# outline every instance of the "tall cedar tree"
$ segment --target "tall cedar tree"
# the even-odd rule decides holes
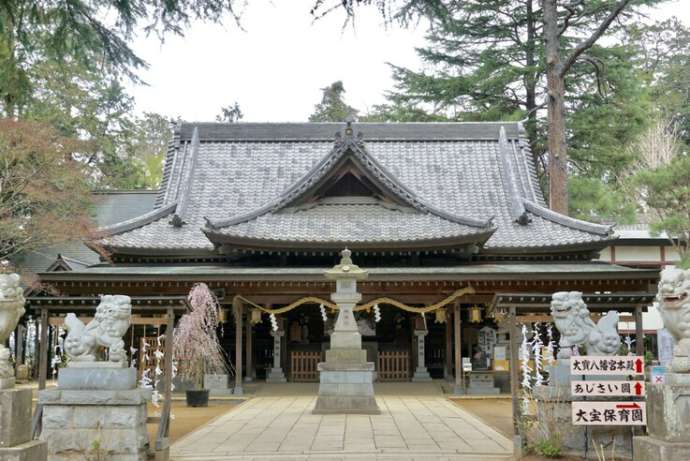
[[[345,91],[342,81],[337,81],[322,89],[322,98],[320,103],[315,106],[315,110],[309,117],[309,122],[342,122],[351,117],[355,117],[359,111],[346,104],[343,98]]]
[[[551,208],[564,213],[568,212],[567,178],[568,168],[568,155],[566,142],[565,103],[566,80],[579,60],[588,62],[600,72],[599,62],[587,54],[614,23],[632,10],[632,6],[654,4],[656,0],[601,0],[585,2],[581,0],[564,1],[548,0],[499,0],[491,1],[469,0],[461,2],[438,0],[347,0],[332,4],[324,0],[318,0],[314,7],[314,14],[326,14],[338,5],[344,8],[349,18],[354,18],[357,6],[375,4],[386,18],[403,22],[421,16],[429,18],[432,24],[432,31],[447,56],[441,57],[430,52],[427,58],[443,60],[451,66],[462,67],[465,78],[453,81],[459,85],[448,92],[446,102],[453,92],[504,113],[514,114],[516,109],[522,109],[530,118],[529,128],[534,135],[536,111],[540,104],[536,96],[540,76],[545,74],[548,117],[547,142],[548,146],[549,194]],[[425,82],[420,82],[421,89],[427,91],[430,87],[424,87]]]

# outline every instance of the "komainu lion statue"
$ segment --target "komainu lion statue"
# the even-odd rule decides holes
[[[97,308],[94,319],[85,326],[73,313],[67,314],[64,324],[68,333],[64,343],[65,351],[70,361],[96,361],[98,348],[103,347],[108,349],[108,361],[126,365],[127,358],[123,336],[129,328],[131,313],[131,300],[129,296],[119,295],[103,295]]]
[[[551,314],[560,335],[558,358],[563,359],[571,358],[572,352],[572,347],[584,345],[588,355],[614,355],[619,349],[621,341],[617,331],[618,315],[617,311],[610,311],[595,324],[590,317],[590,313],[582,298],[582,293],[577,291],[553,293],[551,304]]]
[[[4,345],[15,328],[19,320],[25,311],[24,306],[25,300],[23,294],[23,290],[20,285],[20,278],[18,274],[0,274],[0,378],[12,378],[14,374],[13,368],[10,362],[10,350]]]
[[[677,373],[690,373],[690,269],[685,270],[670,266],[662,271],[657,294],[658,309],[662,318],[665,327],[671,334],[675,341],[671,370]]]

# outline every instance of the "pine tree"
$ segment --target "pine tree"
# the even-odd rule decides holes
[[[345,91],[342,81],[337,81],[322,89],[323,92],[321,102],[315,106],[315,110],[309,117],[309,122],[342,122],[351,117],[355,117],[358,111],[345,103],[343,98]]]

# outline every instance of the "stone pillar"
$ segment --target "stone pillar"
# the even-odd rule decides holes
[[[361,299],[361,295],[357,290],[356,281],[367,278],[367,272],[354,265],[350,257],[351,253],[348,249],[341,252],[342,257],[339,264],[326,271],[326,277],[336,281],[336,292],[331,294],[331,298],[337,305],[339,311],[334,330],[330,339],[330,349],[326,351],[326,361],[318,364],[320,375],[319,395],[313,413],[318,414],[379,414],[380,412],[374,395],[373,380],[375,370],[373,362],[367,362],[367,353],[362,347],[361,336],[354,318],[353,308]]]
[[[452,313],[451,309],[447,307],[445,314],[446,318],[445,331],[445,352],[444,375],[445,379],[449,382],[453,382],[453,355],[452,338],[453,334]]]
[[[273,367],[267,371],[266,383],[283,383],[287,381],[281,366],[281,341],[285,331],[279,330],[271,332],[274,341],[273,354]]]
[[[32,415],[32,391],[28,389],[7,388],[0,390],[0,461],[40,461],[47,460],[47,446],[45,441],[32,440],[32,431],[31,427]]]
[[[47,441],[49,460],[60,461],[92,459],[111,459],[138,461],[146,461],[149,445],[147,429],[146,391],[136,388],[136,368],[107,366],[100,362],[93,363],[82,362],[82,367],[68,367],[60,370],[57,389],[39,391],[39,403],[43,407],[41,440]]]
[[[427,369],[425,365],[425,338],[427,334],[427,330],[415,330],[414,335],[416,336],[417,344],[417,367],[412,378],[412,382],[427,382],[432,380]]]
[[[635,461],[687,461],[690,457],[690,374],[684,373],[667,373],[665,377],[665,384],[647,384],[647,436],[638,436],[633,438],[633,453]]]

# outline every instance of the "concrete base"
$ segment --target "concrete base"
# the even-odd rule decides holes
[[[28,389],[8,389],[0,391],[0,461],[45,461],[47,457],[47,448],[45,442],[31,440],[31,423],[32,391]]]
[[[335,363],[323,362],[318,364],[320,375],[319,395],[312,414],[381,414],[375,398],[373,385],[374,375],[374,364],[370,362],[360,363]]]
[[[229,375],[225,374],[205,374],[204,377],[204,389],[209,389],[209,396],[224,396],[233,394],[233,389],[229,387]]]
[[[677,442],[690,443],[690,385],[681,385],[671,384],[655,385],[647,385],[647,430],[650,437],[670,442]],[[673,377],[673,374],[666,374],[667,380],[677,382],[678,378]]]
[[[477,387],[469,386],[467,389],[467,395],[497,395],[500,393],[500,389],[496,387]]]
[[[14,447],[4,448],[0,448],[0,461],[43,461],[47,460],[47,445],[44,441],[36,440],[32,440]]]
[[[685,461],[690,460],[690,443],[676,443],[663,441],[646,436],[634,437],[634,461]]]
[[[143,461],[147,459],[147,452],[149,445],[146,423],[147,418],[145,393],[137,389],[125,390],[63,390],[59,389],[39,391],[39,403],[43,404],[43,414],[41,440],[48,442],[48,456],[51,461],[67,461],[89,459],[112,459],[132,461]]]
[[[288,382],[283,371],[282,368],[272,368],[267,371],[266,383],[283,383]]]
[[[58,377],[58,388],[65,390],[127,390],[136,388],[137,382],[137,370],[133,368],[99,367],[67,367],[60,369]]]
[[[23,444],[31,440],[31,427],[32,391],[29,389],[8,389],[0,391],[0,447],[7,448]]]
[[[3,377],[5,378],[0,378],[0,390],[9,389],[11,389],[15,387],[16,381],[14,377]]]
[[[432,381],[432,379],[427,369],[426,368],[418,369],[420,368],[416,369],[411,380],[413,382],[428,382]]]

